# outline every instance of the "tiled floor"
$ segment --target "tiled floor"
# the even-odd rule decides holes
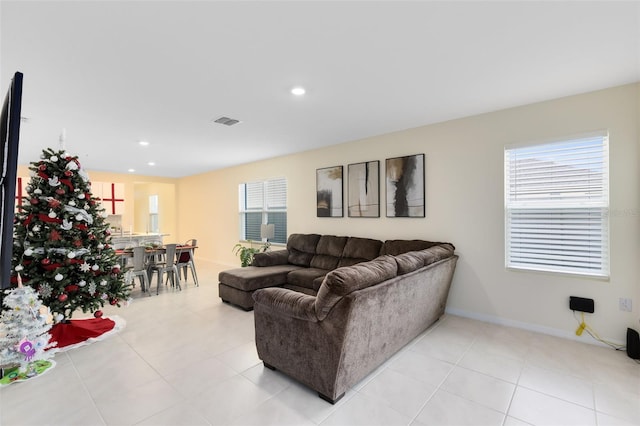
[[[104,341],[56,355],[57,368],[37,379],[0,388],[0,425],[379,425],[617,425],[640,424],[640,366],[622,352],[448,315],[347,393],[335,407],[317,398],[316,393],[277,372],[264,369],[255,352],[252,314],[222,303],[217,296],[217,267],[199,262],[200,288],[188,283],[182,292],[164,291],[159,296],[145,297],[134,291],[134,303],[126,308],[105,310],[126,319],[127,325],[122,332]]]

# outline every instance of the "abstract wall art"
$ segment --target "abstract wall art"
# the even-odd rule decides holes
[[[386,159],[386,217],[425,217],[425,154],[415,155]]]
[[[343,217],[343,166],[335,166],[333,167],[316,169],[317,217]]]
[[[376,160],[348,165],[348,217],[380,217],[380,201],[379,174],[380,162]]]

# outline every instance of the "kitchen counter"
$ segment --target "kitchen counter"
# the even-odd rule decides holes
[[[118,249],[128,248],[153,243],[158,243],[163,246],[163,237],[171,234],[145,233],[112,233],[111,238],[111,246]]]

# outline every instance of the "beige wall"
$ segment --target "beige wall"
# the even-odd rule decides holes
[[[231,249],[238,241],[238,183],[283,176],[288,180],[288,231],[321,233],[379,238],[415,238],[450,241],[455,244],[460,257],[448,308],[450,312],[570,337],[577,325],[568,307],[568,296],[573,295],[594,298],[596,313],[587,317],[587,323],[605,337],[622,343],[627,327],[638,328],[640,301],[640,182],[639,161],[640,83],[476,116],[346,143],[319,150],[249,164],[180,179],[178,185],[178,205],[189,207],[179,209],[178,235],[180,239],[198,238],[201,259],[236,266],[238,262]],[[610,134],[611,238],[611,279],[606,281],[542,273],[507,271],[504,266],[503,151],[506,144],[573,135],[598,129],[608,129]],[[426,153],[426,218],[386,218],[383,205],[380,218],[317,218],[315,208],[315,169],[379,159],[383,168],[385,158]],[[618,310],[618,297],[633,298],[634,313]],[[384,176],[381,176],[381,203],[384,204]]]

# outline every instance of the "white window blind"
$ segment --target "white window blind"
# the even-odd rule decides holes
[[[505,183],[506,267],[514,268],[605,277],[609,277],[609,231],[608,214],[609,204],[608,137],[606,133],[598,133],[556,142],[518,147],[506,147],[505,152]]]
[[[239,185],[240,234],[240,240],[261,241],[261,224],[274,224],[274,237],[268,240],[277,243],[286,243],[287,235],[286,219],[287,215],[287,183],[285,178],[279,178],[264,181],[244,183]]]

